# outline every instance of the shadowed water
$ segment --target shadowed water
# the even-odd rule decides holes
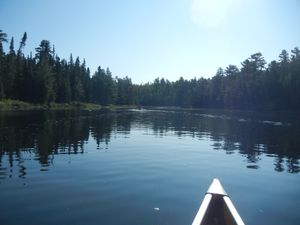
[[[154,110],[131,110],[92,112],[74,112],[70,111],[44,112],[40,111],[30,112],[0,113],[0,224],[12,225],[27,224],[109,224],[191,224],[207,188],[214,177],[219,178],[246,224],[299,224],[300,190],[300,138],[300,119],[298,114],[284,113],[264,113],[192,110],[158,109]]]

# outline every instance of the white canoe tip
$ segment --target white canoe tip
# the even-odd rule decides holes
[[[222,186],[220,182],[217,178],[214,178],[213,181],[208,189],[207,193],[213,194],[224,195],[222,196],[227,196],[227,194],[223,187]]]

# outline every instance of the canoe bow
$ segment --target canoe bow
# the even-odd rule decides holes
[[[217,225],[221,224],[222,225],[245,225],[234,206],[226,192],[222,186],[219,180],[215,178],[210,186],[207,191],[199,209],[193,222],[192,225]]]

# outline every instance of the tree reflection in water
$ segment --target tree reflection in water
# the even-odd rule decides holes
[[[219,111],[209,112],[198,110],[151,110],[135,111],[125,110],[113,112],[109,111],[94,112],[60,111],[10,112],[0,114],[0,178],[5,178],[11,176],[13,167],[17,167],[19,177],[23,179],[26,175],[26,160],[38,160],[43,170],[47,170],[57,155],[62,154],[85,154],[85,145],[91,137],[95,140],[99,149],[102,144],[108,148],[112,134],[116,133],[130,136],[131,129],[135,127],[151,130],[153,135],[163,136],[172,134],[182,138],[189,136],[201,140],[207,137],[212,141],[212,150],[222,150],[229,154],[237,152],[245,157],[248,169],[259,169],[257,163],[261,158],[262,154],[274,158],[274,170],[280,172],[299,173],[300,139],[299,141],[300,126],[298,116],[282,115],[273,119],[282,119],[280,123],[270,122],[271,115],[258,115],[254,113],[223,112]],[[287,117],[291,121],[285,121]],[[4,161],[8,166],[4,167]]]

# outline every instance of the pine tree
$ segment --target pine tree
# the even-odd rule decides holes
[[[22,53],[22,51],[25,46],[27,38],[27,33],[25,32],[22,37],[21,42],[20,40],[20,45],[18,51],[18,55],[21,55]]]
[[[7,34],[5,33],[1,30],[0,31],[0,56],[1,58],[4,53],[3,50],[3,42],[7,42]]]
[[[49,104],[50,102],[55,100],[54,79],[54,75],[52,71],[52,69],[50,65],[50,61],[52,60],[52,50],[50,46],[50,42],[46,40],[42,40],[38,48],[36,48],[36,58],[38,61],[35,74],[37,81],[37,85],[38,95],[36,100],[39,102]]]
[[[9,53],[10,54],[6,55],[6,60],[3,77],[4,92],[6,93],[6,98],[16,98],[16,88],[17,64],[17,60],[14,48],[14,40],[12,36],[9,48]]]

